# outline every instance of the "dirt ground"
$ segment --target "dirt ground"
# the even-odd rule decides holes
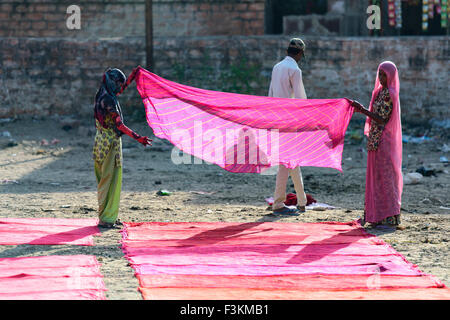
[[[343,158],[343,173],[331,169],[302,167],[306,192],[310,194],[319,202],[334,206],[338,209],[322,211],[308,211],[296,217],[276,217],[267,210],[266,198],[274,195],[275,175],[243,174],[229,173],[214,165],[175,165],[171,160],[172,146],[164,140],[155,139],[153,147],[145,148],[128,137],[123,137],[123,184],[119,219],[123,221],[213,221],[246,222],[267,221],[290,222],[352,221],[362,216],[364,203],[366,156],[361,121],[352,121],[345,144]],[[91,157],[94,136],[92,129],[84,128],[77,122],[65,122],[56,118],[0,121],[0,217],[30,217],[97,218],[96,184]],[[404,173],[412,172],[424,165],[433,168],[435,175],[423,177],[419,184],[404,186],[402,210],[403,231],[392,229],[367,227],[367,231],[382,238],[422,270],[433,274],[450,286],[449,253],[450,226],[449,167],[439,161],[442,156],[450,157],[448,150],[440,150],[444,144],[449,145],[448,134],[440,129],[408,129],[404,128],[404,133],[430,135],[435,139],[421,144],[404,144]],[[101,270],[107,290],[107,298],[116,300],[143,299],[137,290],[138,282],[122,253],[119,242],[121,237],[117,229],[112,229],[95,238],[95,246],[88,247],[64,245],[46,246],[32,245],[0,246],[0,257],[15,257],[64,254],[94,254],[102,264]],[[129,127],[141,134],[152,136],[152,132],[145,122],[127,122]],[[170,190],[170,196],[158,196],[157,191],[163,189]],[[288,192],[294,192],[293,186],[289,181]]]

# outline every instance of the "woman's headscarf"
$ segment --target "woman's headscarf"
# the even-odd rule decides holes
[[[116,96],[120,91],[122,87],[122,84],[125,83],[126,79],[125,75],[120,69],[114,68],[115,69],[110,69],[106,71],[104,75],[103,82],[105,84],[106,88],[111,95]]]
[[[400,141],[401,139],[401,116],[399,94],[400,86],[398,72],[396,65],[390,61],[385,61],[379,65],[376,77],[375,85],[374,89],[372,93],[372,97],[369,108],[370,111],[373,112],[373,104],[379,93],[382,88],[379,78],[379,71],[382,70],[386,73],[387,77],[387,86],[389,91],[390,97],[393,103],[393,109],[389,120],[384,129],[392,134],[396,133],[397,135],[400,134]],[[364,133],[368,135],[370,130],[371,120],[369,117],[366,120]]]
[[[98,120],[100,124],[104,127],[104,119],[108,112],[105,105],[102,101],[106,95],[113,100],[114,106],[107,106],[109,107],[113,107],[116,112],[122,117],[120,106],[117,99],[117,94],[122,91],[122,87],[126,80],[124,73],[119,69],[113,68],[115,69],[108,69],[103,76],[102,84],[97,93],[95,98],[94,107],[94,117]]]

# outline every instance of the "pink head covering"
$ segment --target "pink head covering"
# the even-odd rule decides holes
[[[388,132],[392,135],[399,136],[400,138],[400,144],[401,142],[401,128],[400,105],[399,94],[400,86],[398,72],[396,65],[390,61],[385,61],[379,65],[376,77],[375,86],[373,91],[369,109],[373,113],[373,104],[379,92],[382,88],[379,78],[379,71],[382,70],[386,73],[387,77],[387,84],[389,91],[390,97],[393,103],[393,108],[392,113],[388,122],[386,125],[384,130]],[[369,117],[366,120],[364,131],[365,135],[369,135],[371,120]]]

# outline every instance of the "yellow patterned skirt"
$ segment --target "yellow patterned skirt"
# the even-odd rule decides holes
[[[112,129],[107,129],[101,128],[98,124],[94,145],[93,155],[94,161],[94,169],[97,182],[98,208],[98,212],[100,221],[112,224],[116,222],[118,216],[122,183],[122,151],[121,138],[117,136]]]

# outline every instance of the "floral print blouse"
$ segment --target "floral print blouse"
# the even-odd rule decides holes
[[[388,88],[382,88],[374,101],[373,106],[373,112],[377,114],[382,118],[386,120],[389,120],[393,108],[393,104],[389,94]],[[369,134],[368,138],[367,147],[368,151],[377,151],[381,138],[383,132],[384,126],[377,123],[376,121],[372,120]]]
[[[104,128],[96,119],[96,126],[97,130],[93,150],[93,160],[101,165],[111,150],[114,153],[115,161],[115,167],[122,167],[122,151],[121,153],[122,146],[121,139],[113,129],[115,125],[113,120],[111,116],[107,115],[105,118],[105,124],[108,128]]]

